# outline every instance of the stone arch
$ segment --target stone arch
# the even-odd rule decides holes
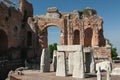
[[[64,31],[62,25],[57,24],[59,23],[54,23],[50,22],[52,23],[47,23],[43,26],[41,26],[43,27],[39,26],[39,29],[41,29],[41,31],[49,27],[50,26],[55,26],[59,28],[63,33]]]
[[[85,36],[84,41],[84,45],[85,47],[89,47],[92,46],[92,40],[93,32],[92,28],[87,28],[87,30],[86,28],[84,32]]]
[[[62,25],[59,25],[55,23],[49,23],[45,25],[41,27],[42,26],[39,26],[40,32],[39,37],[39,41],[41,45],[43,48],[47,48],[48,46],[48,33],[47,28],[53,26],[54,26],[60,29],[63,34],[64,30],[61,26]],[[64,41],[63,38],[65,37],[60,35],[60,43],[61,45]]]
[[[8,37],[5,31],[1,29],[0,30],[0,55],[3,54],[5,54],[7,52],[8,48]]]
[[[79,30],[75,30],[74,32],[74,36],[73,43],[75,45],[79,45],[80,43],[80,31]]]

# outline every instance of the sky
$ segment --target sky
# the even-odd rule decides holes
[[[37,15],[41,15],[45,14],[49,6],[50,7],[57,7],[60,12],[71,12],[75,10],[82,10],[86,8],[87,7],[93,8],[96,9],[98,16],[102,17],[104,21],[103,25],[104,33],[104,37],[110,40],[110,41],[117,49],[118,54],[120,55],[120,30],[119,32],[120,28],[120,8],[119,10],[120,6],[120,0],[27,0],[33,4],[34,12],[34,16]],[[50,36],[49,43],[55,42],[59,42],[59,36],[60,32],[59,28],[53,27],[49,27],[48,30],[49,28],[48,36]],[[11,0],[16,3],[17,3],[18,0]]]

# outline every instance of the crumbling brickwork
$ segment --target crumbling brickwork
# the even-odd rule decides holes
[[[48,47],[48,37],[47,28],[50,26],[56,26],[61,29],[60,38],[60,44],[63,45],[82,45],[86,47],[94,47],[96,46],[100,48],[100,47],[104,47],[104,49],[106,45],[104,36],[103,31],[103,19],[97,15],[97,14],[96,10],[89,8],[87,8],[81,11],[77,10],[74,11],[69,13],[60,13],[58,9],[54,7],[50,8],[49,7],[45,15],[43,15],[31,17],[28,19],[28,23],[33,31],[36,32],[39,37],[39,42],[43,49]],[[105,55],[111,55],[111,52],[109,52]],[[39,28],[35,30],[35,27]],[[112,56],[108,56],[110,60],[110,58]],[[107,49],[104,50],[107,52]],[[94,51],[95,53],[96,55],[96,51]],[[101,52],[98,54],[102,54]],[[101,50],[103,49],[98,49]]]

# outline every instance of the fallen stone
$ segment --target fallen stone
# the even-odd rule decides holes
[[[107,71],[108,67],[110,72],[111,70],[112,72],[112,65],[110,61],[102,61],[104,62],[97,63],[96,66],[96,70],[97,72],[100,67],[100,71],[103,70]]]

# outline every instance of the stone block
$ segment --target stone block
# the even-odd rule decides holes
[[[95,60],[92,52],[91,54],[91,60],[90,69],[90,73],[95,73]]]
[[[56,71],[57,63],[57,52],[58,51],[54,50],[53,55],[53,60],[52,64],[53,62],[53,67],[54,71]]]
[[[82,45],[57,45],[57,50],[60,51],[82,51]]]
[[[107,72],[107,76],[106,80],[111,80],[111,77],[110,72],[108,67]]]
[[[102,80],[102,76],[100,72],[100,68],[99,66],[97,73],[97,80]]]
[[[66,76],[67,75],[66,70],[66,66],[65,53],[63,52],[57,52],[57,65],[56,76]]]
[[[104,62],[97,63],[96,66],[96,70],[97,72],[100,67],[100,70],[104,70],[107,71],[108,67],[111,72],[112,68],[112,65],[110,61],[102,61]]]
[[[68,60],[68,62],[69,74],[72,74],[73,72],[73,62],[74,64],[73,60],[74,62],[73,57],[73,53],[69,53]]]
[[[88,53],[92,52],[91,51],[91,49],[86,47],[86,48],[83,49],[83,52]]]
[[[45,48],[47,49],[43,49],[42,52],[41,58],[40,69],[41,72],[49,72],[50,70],[50,53],[49,49]]]
[[[74,64],[73,73],[73,77],[76,78],[84,78],[85,76],[84,68],[84,64],[83,59],[84,61],[83,52],[75,52],[74,55],[74,59],[72,60],[74,60],[73,64],[74,62],[73,66]]]

